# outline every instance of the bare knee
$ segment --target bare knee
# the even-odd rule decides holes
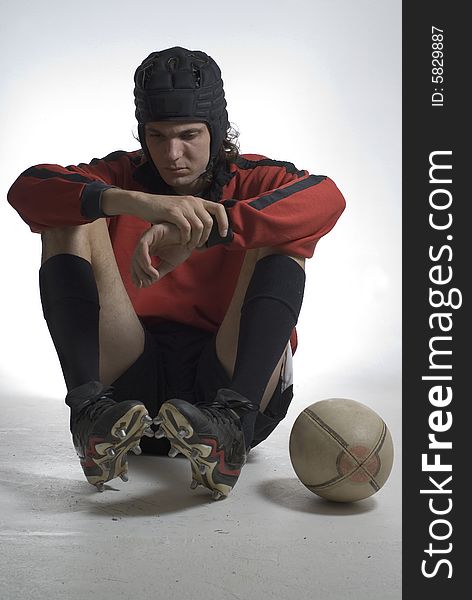
[[[251,280],[257,262],[266,256],[278,254],[288,256],[296,262],[300,267],[304,269],[305,259],[301,257],[289,255],[284,252],[278,247],[264,247],[262,248],[248,250],[239,276],[238,283],[231,302],[224,319],[217,334],[216,341],[216,349],[218,358],[228,375],[232,377],[233,375],[237,352],[241,314],[241,310],[243,306],[248,286]],[[282,358],[276,370],[279,374],[282,363]],[[275,375],[272,383],[276,384],[279,379]]]
[[[291,255],[277,247],[264,247],[256,250],[257,254],[257,261],[267,256],[272,255],[278,254],[287,256],[292,259],[304,269],[305,267],[305,258],[294,255]]]
[[[51,257],[62,253],[73,254],[90,261],[92,253],[91,249],[94,237],[99,236],[108,235],[106,222],[103,218],[92,223],[76,226],[60,227],[48,229],[41,234],[42,246],[42,264]]]

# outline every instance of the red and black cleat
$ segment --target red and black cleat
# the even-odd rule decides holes
[[[123,481],[128,481],[128,467],[126,457],[129,451],[140,452],[139,442],[143,435],[154,435],[150,427],[152,420],[143,404],[137,401],[116,402],[112,398],[112,391],[110,387],[104,386],[99,382],[93,381],[71,390],[66,397],[66,402],[71,408],[70,426],[74,446],[79,457],[82,468],[89,483],[97,487],[98,491],[103,491],[104,483],[120,476]]]
[[[219,389],[214,401],[210,403],[201,403],[194,405],[179,399],[168,400],[162,406],[153,423],[160,425],[155,437],[167,437],[172,445],[168,456],[174,457],[179,453],[183,454],[191,461],[192,477],[191,489],[203,485],[212,491],[215,500],[228,496],[238,479],[242,468],[246,461],[246,453],[244,436],[241,428],[240,415],[257,408],[241,395],[229,389]]]

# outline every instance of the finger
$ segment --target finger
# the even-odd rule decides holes
[[[180,240],[182,244],[186,244],[190,242],[192,233],[192,228],[187,217],[183,215],[180,209],[176,208],[170,210],[168,216],[168,222],[172,223],[179,229],[180,235]]]
[[[141,283],[137,277],[136,276],[134,269],[132,269],[131,272],[131,277],[133,285],[137,288],[139,288],[141,287]]]
[[[186,244],[187,243],[191,240],[192,230],[191,224],[186,220],[185,221],[181,226],[177,226],[180,232],[180,240],[182,244]]]
[[[169,273],[173,270],[174,270],[175,266],[168,262],[163,260],[159,265],[158,274],[160,279]]]
[[[192,217],[190,222],[191,226],[191,236],[190,241],[186,244],[189,249],[193,249],[199,245],[205,228],[204,224],[197,213],[194,213],[193,217]]]
[[[142,288],[146,282],[147,278],[146,274],[140,262],[142,260],[142,249],[139,243],[136,248],[132,258],[131,269],[131,273],[133,284],[138,288]]]
[[[136,274],[136,273],[133,269],[131,274],[132,280],[132,282],[135,287],[139,289],[143,286],[142,282]]]
[[[140,256],[138,255],[136,261],[142,273],[150,279],[154,281],[158,280],[158,273],[152,264],[151,260],[151,256],[149,254],[147,247]]]
[[[141,238],[136,247],[134,256],[136,260],[141,266],[143,268],[151,266],[151,257],[150,248],[152,244],[153,240],[151,230],[148,230]]]
[[[147,287],[153,283],[153,281],[151,277],[144,271],[140,264],[136,262],[134,266],[135,276],[136,280],[141,283],[136,287]]]
[[[226,237],[228,232],[229,226],[229,222],[225,207],[221,204],[209,201],[205,201],[204,205],[206,210],[211,214],[215,216],[218,226],[218,231],[221,237]]]
[[[131,276],[132,282],[135,287],[139,288],[141,287],[141,283],[139,277],[137,276],[136,269],[136,263],[134,254],[132,259],[131,266]]]
[[[138,269],[138,275],[142,278],[143,274],[145,278],[153,282],[157,281],[158,277],[157,272],[153,266],[151,260],[150,249],[150,245],[152,241],[152,237],[146,233],[141,239],[136,248],[133,260]]]
[[[156,283],[159,278],[159,276],[158,272],[154,270],[155,271],[151,274],[141,269],[140,274],[140,278],[144,287],[147,287],[155,283]]]
[[[154,282],[158,280],[159,278],[159,274],[157,269],[152,266],[150,268],[146,270],[146,273],[150,279]]]
[[[204,245],[207,241],[209,237],[213,227],[213,220],[210,214],[203,208],[197,213],[200,220],[203,225],[203,229],[196,247],[200,247]]]

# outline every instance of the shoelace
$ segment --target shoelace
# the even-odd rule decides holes
[[[105,391],[98,398],[86,402],[81,406],[75,421],[80,422],[85,417],[91,420],[93,420],[101,416],[107,409],[116,404],[112,397],[112,389],[110,388]]]
[[[239,399],[234,398],[224,399],[220,397],[216,397],[211,403],[203,402],[194,404],[203,412],[205,412],[211,416],[215,421],[223,424],[229,422],[227,421],[234,422],[234,415],[233,411],[239,415],[256,410],[259,408],[247,399],[243,398]]]

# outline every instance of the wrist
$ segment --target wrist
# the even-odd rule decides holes
[[[102,211],[108,216],[125,215],[123,214],[133,215],[135,206],[134,195],[134,191],[125,190],[118,188],[109,188],[102,193],[101,204]]]

